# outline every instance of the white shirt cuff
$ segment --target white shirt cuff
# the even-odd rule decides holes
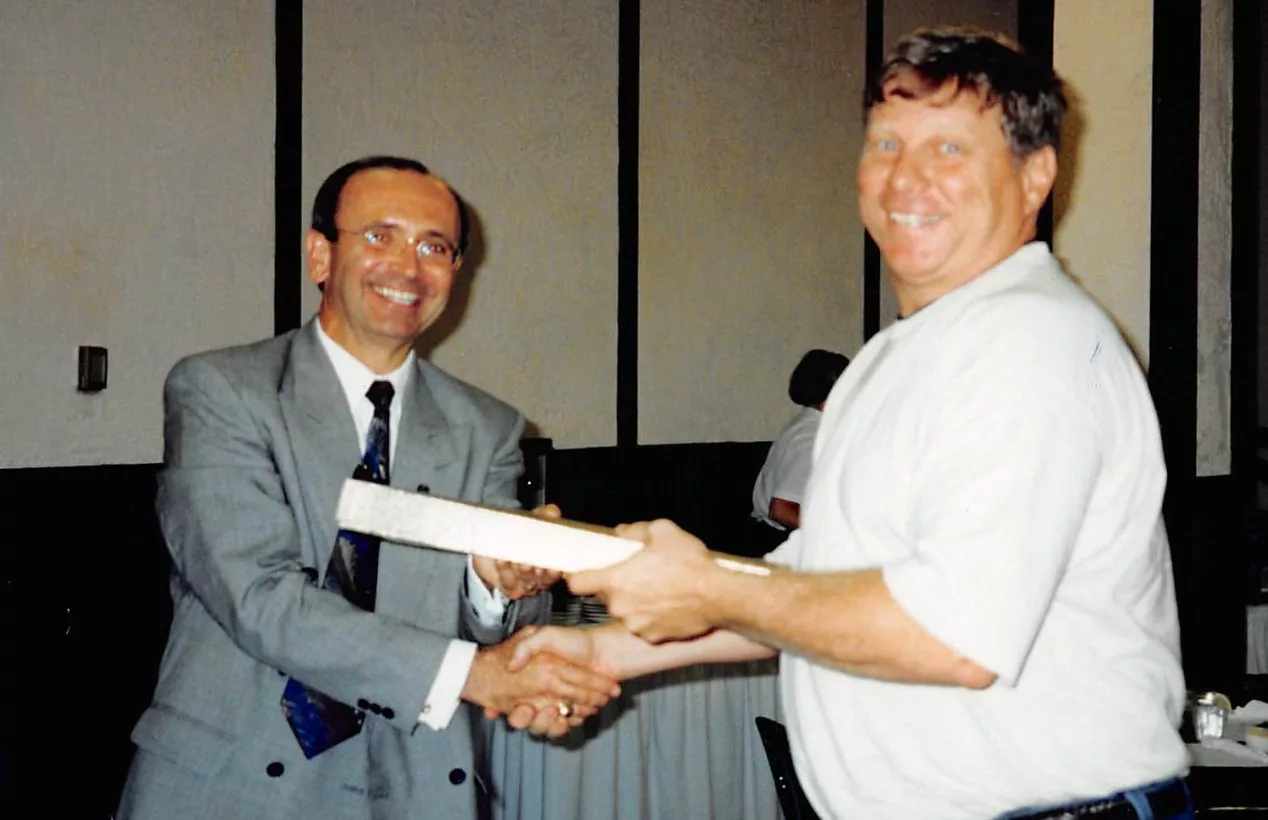
[[[442,730],[447,727],[459,705],[461,692],[468,676],[477,650],[476,644],[459,640],[452,640],[449,644],[439,670],[426,697],[418,720],[435,730]]]
[[[475,571],[471,555],[467,562],[467,597],[478,620],[485,627],[501,626],[509,600],[498,588],[488,589]]]

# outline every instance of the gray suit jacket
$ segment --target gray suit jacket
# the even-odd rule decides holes
[[[172,562],[173,621],[152,704],[131,736],[138,747],[121,803],[119,818],[448,818],[475,816],[475,781],[468,709],[461,707],[445,732],[414,724],[451,639],[460,634],[489,644],[546,613],[546,596],[513,606],[504,629],[480,630],[465,601],[464,556],[385,543],[381,551],[376,612],[366,613],[308,580],[305,567],[323,574],[336,536],[334,513],[340,488],[359,460],[354,425],[340,384],[310,321],[304,328],[264,342],[192,356],[175,365],[165,384],[165,454],[156,503]],[[398,424],[391,484],[412,489],[425,484],[437,495],[515,506],[523,418],[511,407],[420,360]],[[306,761],[279,706],[287,675],[343,701],[375,704],[360,734]]]

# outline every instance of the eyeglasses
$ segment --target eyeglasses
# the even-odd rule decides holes
[[[442,235],[429,232],[417,237],[410,237],[401,226],[375,223],[356,230],[335,229],[338,234],[358,237],[373,253],[385,255],[398,255],[404,247],[413,245],[414,256],[423,261],[433,264],[453,264],[462,256],[450,241]]]

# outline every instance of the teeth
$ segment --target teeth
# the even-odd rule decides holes
[[[934,224],[941,221],[942,217],[938,215],[925,215],[910,213],[891,212],[889,215],[890,220],[901,225],[914,228]]]
[[[411,306],[418,302],[418,298],[416,294],[411,293],[386,287],[375,287],[374,292],[386,299],[400,305],[407,306]]]

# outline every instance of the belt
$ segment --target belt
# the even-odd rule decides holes
[[[1010,813],[1007,817],[1028,820],[1065,820],[1072,818],[1093,817],[1097,820],[1137,820],[1140,816],[1124,791],[1106,797],[1038,809],[1029,813]],[[1190,809],[1189,792],[1183,780],[1178,777],[1161,783],[1129,790],[1139,794],[1145,799],[1156,817],[1162,820],[1174,816],[1190,816],[1184,813]]]

